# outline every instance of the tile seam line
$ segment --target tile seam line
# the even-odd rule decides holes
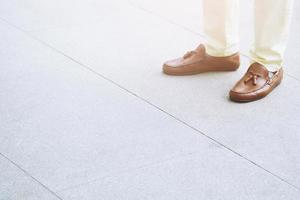
[[[17,168],[23,172],[26,176],[30,177],[30,178],[41,186],[52,195],[58,199],[61,200],[63,200],[63,198],[61,197],[48,187],[44,184],[34,177],[28,172],[15,162],[8,158],[7,156],[0,152],[0,156],[4,158],[6,160],[12,164]]]
[[[170,117],[183,124],[195,131],[197,135],[200,134],[212,141],[221,146],[242,159],[243,159],[254,165],[258,168],[262,170],[281,181],[292,187],[300,192],[300,187],[297,186],[293,184],[276,174],[265,168],[259,164],[253,161],[226,145],[213,138],[195,127],[189,124],[181,119],[170,113],[169,113],[158,106],[152,103],[146,99],[138,95],[132,91],[124,87],[118,83],[114,81],[94,70],[88,66],[84,64],[54,47],[44,41],[39,39],[15,25],[6,20],[1,17],[0,18],[1,20],[12,27],[21,32],[30,38],[40,43],[46,47],[72,61],[83,68],[98,76],[114,85],[132,95],[160,111],[164,113]]]
[[[141,6],[136,3],[132,2],[131,0],[127,0],[129,4],[133,7],[142,11],[148,14],[156,17],[172,25],[176,26],[181,29],[185,31],[190,32],[192,34],[199,36],[203,38],[205,38],[206,37],[202,34],[187,27],[173,21],[156,13]],[[300,81],[298,78],[290,74],[291,73],[284,72],[285,74],[291,78],[297,80],[295,81]],[[244,58],[250,59],[250,58],[246,53],[240,52],[240,55],[246,57]]]

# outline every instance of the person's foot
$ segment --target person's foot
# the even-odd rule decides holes
[[[275,87],[279,85],[283,77],[283,70],[281,69],[275,72],[271,72],[267,70],[267,68],[262,65],[258,63],[253,63],[249,68],[245,75],[241,78],[231,90],[229,93],[230,99],[234,101],[241,102],[247,102],[257,100],[262,98],[268,95]]]
[[[195,50],[187,52],[183,57],[167,61],[163,65],[163,73],[170,75],[191,75],[205,72],[214,71],[233,71],[238,69],[240,62],[239,53],[236,53],[230,56],[222,57],[217,57],[211,56],[206,53],[204,45],[200,44]]]

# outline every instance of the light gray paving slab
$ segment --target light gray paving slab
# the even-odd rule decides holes
[[[1,101],[0,150],[42,182],[54,190],[72,186],[98,177],[102,177],[175,157],[210,148],[211,143],[204,138],[199,137],[193,130],[171,118],[169,116],[109,82],[94,74],[37,42],[32,40],[13,28],[1,23],[1,38],[3,39],[1,51],[1,79],[0,95]]]
[[[1,49],[3,74],[1,78],[6,84],[2,86],[1,122],[1,144],[0,151],[5,152],[14,160],[52,188],[59,189],[86,182],[98,178],[114,176],[119,173],[166,160],[191,153],[213,151],[216,146],[193,135],[193,131],[172,121],[168,117],[115,88],[93,75],[84,72],[77,66],[25,37],[3,25],[1,33],[4,43]],[[130,5],[124,6],[123,4],[113,10],[107,19],[102,20],[97,26],[87,24],[80,27],[75,26],[60,28],[59,23],[32,33],[108,77],[166,110],[221,141],[291,182],[299,185],[299,161],[298,157],[299,147],[298,123],[299,119],[299,97],[297,93],[299,86],[297,81],[287,77],[282,87],[272,94],[274,98],[269,98],[250,104],[233,104],[227,100],[227,91],[246,69],[244,67],[236,73],[213,73],[190,77],[167,77],[160,74],[160,66],[163,60],[169,57],[180,55],[197,43],[201,38],[180,29],[152,15],[148,15]],[[181,177],[191,179],[181,168],[170,173],[175,174],[174,178]],[[295,195],[283,186],[283,191],[276,193],[281,198],[283,194],[292,199]],[[235,173],[225,170],[221,183],[227,183],[226,175]],[[115,187],[123,187],[121,183],[103,192],[119,191]],[[243,168],[242,164],[231,161],[232,166]],[[184,186],[194,185],[199,180],[195,179]],[[247,190],[239,188],[235,193],[242,194]],[[244,179],[256,178],[253,183],[260,180],[255,175]],[[36,28],[28,24],[27,29],[32,31]],[[172,191],[177,189],[179,185],[171,185]],[[260,198],[260,190],[253,195]],[[264,185],[267,191],[271,191],[269,185]],[[132,185],[134,192],[138,183]],[[295,88],[293,92],[287,88]],[[213,186],[207,186],[209,191]],[[267,197],[273,197],[268,192]],[[242,185],[246,185],[241,178]],[[228,195],[232,191],[226,190]]]
[[[108,1],[86,0],[66,0],[62,1],[58,0],[45,1],[33,0],[26,0],[22,1],[14,0],[1,0],[0,17],[20,27],[25,30],[43,30],[48,28],[52,28],[69,27],[81,25],[81,26],[95,24],[109,16],[111,12],[115,12],[115,6],[112,6],[117,3],[115,2],[122,3],[122,1],[114,0]],[[98,11],[101,10],[101,13]]]
[[[1,83],[1,143],[0,150],[48,187],[57,192],[64,199],[148,199],[152,197],[159,199],[174,199],[202,197],[216,197],[238,195],[250,200],[252,196],[260,198],[296,199],[300,195],[299,191],[246,161],[197,134],[191,129],[176,121],[133,96],[71,62],[40,44],[28,38],[19,32],[5,24],[1,24],[1,38],[4,38],[1,64],[2,68]],[[97,180],[106,180],[107,182],[99,185]],[[85,185],[89,182],[95,182],[96,186]],[[224,188],[220,191],[215,191],[216,186]],[[15,195],[23,195],[22,191],[16,191]],[[25,186],[23,192],[29,192]],[[67,189],[73,187],[77,189]]]
[[[300,112],[299,81],[286,76],[282,85],[268,97],[262,100],[248,104],[238,104],[228,101],[228,91],[245,71],[248,64],[248,59],[242,59],[242,67],[235,73],[211,73],[188,77],[169,77],[161,74],[161,64],[166,59],[181,55],[199,41],[201,37],[181,29],[153,15],[144,12],[129,5],[113,15],[109,20],[104,20],[97,26],[86,26],[82,28],[72,28],[30,32],[60,50],[91,67],[96,71],[110,78],[170,113],[174,115],[249,158],[294,184],[300,186],[300,173],[299,146],[300,142],[299,131]]]
[[[298,200],[300,194],[298,190],[293,189],[269,176],[259,170],[248,162],[238,160],[233,154],[226,152],[222,149],[208,152],[201,152],[193,154],[184,158],[180,158],[153,166],[145,167],[113,177],[100,180],[78,187],[58,192],[65,200],[78,200],[82,199],[91,200],[119,200],[124,199],[141,200],[167,200],[165,199],[179,200],[183,199],[196,200],[202,199],[209,200],[248,200],[252,199],[259,200]]]
[[[43,187],[29,176],[19,169],[17,167],[0,155],[0,197],[1,200],[41,200],[39,199],[48,200],[59,200],[56,196]]]
[[[170,22],[177,26],[192,32],[203,35],[203,31],[202,30],[203,26],[202,13],[202,0],[188,0],[184,2],[179,1],[165,0],[160,1],[142,0],[128,0],[129,4],[134,7],[141,9],[148,13],[156,16],[160,18],[161,20]]]

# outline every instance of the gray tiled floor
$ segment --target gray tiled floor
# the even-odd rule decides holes
[[[297,60],[299,16],[295,14],[292,29],[291,40],[287,52],[285,80],[282,85],[267,98],[250,104],[236,104],[228,101],[227,91],[244,72],[248,61],[243,57],[243,66],[235,73],[211,73],[188,77],[168,77],[161,73],[160,65],[166,59],[177,56],[194,47],[202,40],[201,27],[201,1],[191,0],[183,2],[145,0],[141,1],[53,0],[49,1],[27,0],[22,2],[14,0],[0,0],[1,71],[0,78],[0,199],[194,199],[300,199],[300,131],[300,73]],[[241,4],[244,11],[241,16],[241,37],[246,38],[241,48],[244,55],[250,43],[250,16],[251,0]],[[178,12],[183,6],[187,9]]]
[[[43,199],[56,200],[60,199],[53,192],[48,190],[23,171],[21,170],[1,155],[0,158],[0,171],[1,169],[0,178],[0,199],[3,200],[17,199],[28,200],[38,200]]]

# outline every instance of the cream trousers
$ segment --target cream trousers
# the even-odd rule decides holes
[[[254,0],[254,40],[249,52],[249,56],[252,62],[258,62],[266,66],[271,71],[277,70],[282,66],[283,56],[287,42],[292,10],[293,0]],[[239,0],[203,0],[203,17],[204,33],[206,37],[206,41],[205,44],[208,54],[214,56],[226,56],[231,55],[239,51]]]

